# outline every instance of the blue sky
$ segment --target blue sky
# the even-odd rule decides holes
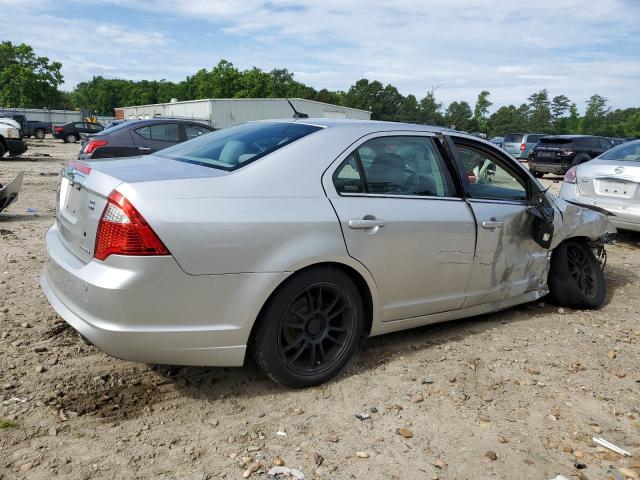
[[[640,106],[640,0],[552,0],[495,0],[491,2],[472,0],[396,0],[388,3],[369,0],[324,0],[320,1],[284,0],[191,0],[179,2],[153,0],[0,0],[0,39],[31,44],[39,53],[62,62],[66,90],[94,75],[123,78],[180,80],[201,68],[211,68],[223,57],[241,68],[288,68],[298,79],[316,88],[345,89],[362,77],[396,85],[402,93],[421,97],[432,88],[443,103],[463,99],[473,103],[480,90],[489,89],[494,106],[524,102],[530,93],[547,87],[551,95],[566,94],[582,109],[587,98],[594,92],[606,96],[614,107]]]

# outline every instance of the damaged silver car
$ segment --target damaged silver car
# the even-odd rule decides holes
[[[330,379],[345,365],[361,338],[496,311],[551,295],[556,304],[577,308],[599,308],[607,294],[602,268],[606,238],[615,231],[605,214],[556,199],[518,162],[488,141],[437,127],[392,123],[304,118],[295,120],[255,122],[224,129],[142,158],[70,163],[63,172],[55,223],[45,236],[49,258],[40,280],[44,292],[55,310],[84,337],[107,353],[127,360],[162,364],[242,366],[248,351],[267,375],[281,384],[296,387],[315,385]]]

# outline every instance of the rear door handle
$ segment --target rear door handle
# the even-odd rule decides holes
[[[502,228],[503,224],[504,223],[492,220],[490,221],[484,221],[482,222],[482,226],[483,228],[492,230],[498,228]]]
[[[384,220],[376,219],[352,219],[354,220],[349,220],[348,224],[349,228],[354,229],[371,229],[377,227],[383,227],[387,224]]]

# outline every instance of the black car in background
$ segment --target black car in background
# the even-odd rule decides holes
[[[72,122],[59,126],[54,127],[53,132],[53,138],[61,139],[66,143],[75,143],[81,139],[81,134],[95,134],[104,130],[104,128],[101,124],[97,123],[82,121],[75,122]]]
[[[137,156],[150,154],[168,147],[213,131],[212,127],[195,121],[176,119],[157,119],[127,121],[105,130],[98,134],[87,137],[78,155],[80,160],[91,159]]]
[[[612,141],[604,137],[584,135],[555,135],[542,137],[533,150],[528,160],[529,169],[536,177],[540,178],[546,173],[560,174],[564,175],[571,167],[588,161],[598,156],[613,147]]]

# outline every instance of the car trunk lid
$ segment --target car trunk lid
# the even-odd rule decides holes
[[[74,161],[68,164],[63,170],[56,208],[56,219],[61,241],[75,256],[87,264],[93,258],[98,224],[110,193],[115,189],[125,183],[131,184],[139,182],[219,176],[227,172],[184,162],[151,156],[112,160],[85,162]]]
[[[640,165],[636,162],[596,161],[592,161],[579,166],[577,174],[577,184],[580,194],[587,197],[615,199],[640,202]]]

